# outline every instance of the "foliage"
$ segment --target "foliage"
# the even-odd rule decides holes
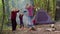
[[[36,9],[40,8],[44,8],[47,12],[48,10],[48,12],[50,15],[53,21],[55,17],[56,4],[56,0],[49,0],[49,2],[48,4],[48,0],[34,0],[34,4],[36,7]],[[8,19],[10,16],[10,12],[12,7],[16,7],[21,8],[19,7],[20,5],[18,7],[17,3],[19,2],[16,2],[20,0],[15,0],[17,1],[13,0],[14,2],[13,4],[12,0],[6,0],[4,1],[5,11],[5,15],[4,24],[8,23],[9,19]],[[0,1],[0,23],[1,23],[2,19],[3,12],[3,8],[1,7],[3,7],[2,2],[1,0]],[[14,6],[14,4],[15,4],[15,5]],[[0,24],[0,25],[1,25],[1,24]]]
[[[2,1],[0,0],[0,24],[2,20],[2,10],[3,12],[2,5]]]
[[[38,7],[36,8],[40,7],[38,8],[44,8],[47,12],[48,10],[48,12],[52,19],[53,21],[55,19],[55,15],[56,7],[56,0],[34,0],[34,5]]]

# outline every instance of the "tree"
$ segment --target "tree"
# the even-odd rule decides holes
[[[38,9],[39,6],[39,8],[43,8],[48,11],[48,12],[51,16],[51,19],[54,20],[55,19],[55,15],[56,5],[56,0],[34,0],[34,5],[36,5]],[[37,4],[38,4],[38,5],[37,6]]]
[[[2,0],[3,8],[3,16],[2,21],[1,32],[0,34],[2,34],[3,27],[5,16],[5,11],[4,0]]]

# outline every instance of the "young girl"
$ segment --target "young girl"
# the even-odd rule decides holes
[[[12,27],[12,31],[15,31],[16,29],[17,24],[16,21],[17,12],[20,12],[18,10],[14,8],[11,13],[11,17]]]
[[[17,24],[20,25],[20,29],[18,30],[23,29],[24,26],[23,21],[23,15],[20,9],[20,12],[17,13],[16,20]]]
[[[24,29],[22,28],[24,27],[23,20],[23,14],[21,12],[19,17],[20,21],[20,28]]]
[[[20,21],[19,16],[20,16],[20,12],[17,12],[16,19],[17,24],[20,25]]]
[[[24,22],[25,26],[29,28],[28,30],[36,30],[35,27],[36,26],[34,26],[32,21],[28,15],[28,11],[26,9],[24,12],[23,20],[23,24]]]

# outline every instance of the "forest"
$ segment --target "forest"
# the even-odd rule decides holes
[[[31,2],[35,7],[36,5],[36,9],[35,10],[39,8],[44,8],[48,13],[51,17],[52,20],[55,20],[55,16],[56,8],[56,0],[25,0],[25,3],[24,1],[23,3],[24,0],[0,0],[0,29],[2,26],[3,25],[3,29],[10,29],[10,27],[6,26],[10,24],[11,24],[10,17],[11,9],[14,7],[16,7],[20,9],[21,8],[23,7],[20,7],[25,5],[23,4],[29,3],[27,2]],[[19,5],[21,4],[21,6]],[[4,24],[2,24],[2,23],[3,23]]]

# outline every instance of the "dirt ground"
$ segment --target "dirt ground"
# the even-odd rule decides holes
[[[2,34],[60,34],[60,23],[57,23],[53,26],[57,29],[54,31],[48,31],[45,29],[49,28],[47,29],[51,28],[51,26],[50,28],[51,24],[47,24],[41,25],[36,25],[37,31],[27,31],[27,29],[25,30],[18,30],[18,29],[14,32],[13,32],[10,30],[4,30]]]

